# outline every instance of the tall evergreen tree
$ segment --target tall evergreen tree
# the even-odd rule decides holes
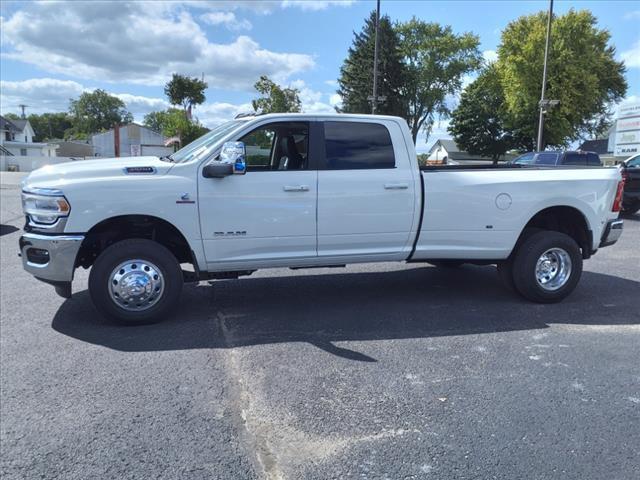
[[[347,113],[371,113],[371,101],[367,99],[372,95],[373,85],[373,66],[374,60],[376,15],[374,10],[365,22],[363,29],[360,33],[355,33],[352,45],[349,49],[347,57],[342,65],[338,82],[339,87],[338,92],[342,98],[342,107],[337,111]],[[406,109],[401,91],[403,79],[404,66],[400,52],[398,36],[394,29],[388,16],[380,17],[379,36],[378,79],[377,95],[386,97],[385,101],[377,104],[377,113],[382,114],[405,116]]]

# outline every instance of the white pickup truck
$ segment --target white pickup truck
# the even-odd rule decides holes
[[[176,305],[184,282],[240,277],[265,267],[305,268],[388,261],[428,262],[438,266],[455,266],[463,263],[496,264],[502,281],[526,298],[536,302],[557,302],[571,293],[580,279],[583,262],[601,247],[615,243],[623,230],[619,216],[623,184],[618,168],[552,168],[505,165],[419,167],[409,128],[403,119],[389,116],[272,114],[238,119],[225,123],[167,158],[139,157],[80,161],[41,168],[24,179],[22,196],[27,225],[19,246],[25,269],[39,279],[54,285],[61,296],[70,297],[75,268],[90,268],[89,291],[96,308],[108,317],[128,323],[144,323],[162,318]]]

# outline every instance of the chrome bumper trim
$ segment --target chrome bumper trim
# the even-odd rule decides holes
[[[24,269],[39,279],[50,282],[72,282],[75,266],[76,257],[85,235],[43,235],[31,233],[26,233],[19,239],[19,246]],[[46,263],[35,263],[29,261],[27,251],[31,248],[47,250],[49,259]]]
[[[616,243],[620,237],[623,231],[623,220],[615,220],[608,222],[606,227],[601,240],[600,247],[610,246]]]

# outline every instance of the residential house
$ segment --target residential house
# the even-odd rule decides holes
[[[460,149],[454,140],[444,139],[440,139],[433,144],[428,153],[427,163],[433,164],[444,163],[448,161],[465,164],[482,164],[493,161],[491,157],[486,157],[478,155],[473,155]],[[509,154],[501,156],[500,160],[512,160],[516,155]]]
[[[57,145],[49,143],[39,142],[33,142],[33,138],[35,133],[31,125],[27,119],[23,119],[15,120],[0,116],[0,154],[4,156],[50,157],[56,157]]]

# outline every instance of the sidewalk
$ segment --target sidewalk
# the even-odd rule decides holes
[[[10,189],[19,188],[22,181],[30,172],[12,172],[0,171],[0,188],[6,188]]]

